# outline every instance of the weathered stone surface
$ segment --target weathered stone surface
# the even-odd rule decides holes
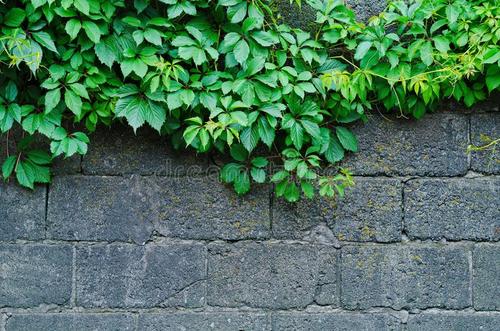
[[[0,181],[0,241],[6,241],[20,239],[27,239],[32,240],[43,239],[45,235],[45,214],[46,192],[46,187],[40,186],[33,191],[21,188],[16,182],[6,183]]]
[[[16,307],[27,308],[50,304],[65,305],[69,302],[71,295],[72,269],[72,250],[70,246],[62,245],[56,245],[0,244],[0,307]]]
[[[72,175],[81,173],[81,167],[82,155],[75,155],[69,158],[59,157],[55,159],[51,167],[51,171],[53,175],[57,176],[64,175]]]
[[[475,309],[480,310],[500,310],[500,246],[491,244],[478,244],[473,251],[473,300]]]
[[[500,138],[500,113],[485,113],[483,114],[473,114],[471,117],[471,143],[476,146],[483,146],[487,145],[489,141],[480,139],[483,134],[485,138],[494,140]],[[500,147],[498,143],[497,145],[483,151],[472,152],[471,157],[471,168],[475,171],[490,174],[500,174]]]
[[[120,331],[135,330],[134,319],[131,315],[115,313],[91,314],[67,313],[61,313],[59,314],[15,314],[8,319],[6,325],[6,331],[46,330],[55,331],[93,331],[97,330],[116,331]]]
[[[337,251],[332,247],[326,247],[306,245],[241,243],[232,245],[214,244],[209,247],[207,296],[209,305],[216,306],[233,307],[246,306],[263,308],[282,309],[307,306],[317,300],[319,304],[337,305],[338,299],[336,279]]]
[[[396,309],[420,309],[434,307],[438,308],[459,309],[470,306],[469,275],[468,253],[465,248],[436,245],[379,245],[375,246],[358,246],[344,247],[341,252],[342,306],[350,310],[361,309],[367,309],[371,307],[390,307]]]
[[[359,140],[359,153],[349,154],[343,165],[352,170],[355,175],[409,175],[452,176],[466,173],[468,166],[466,149],[468,144],[468,120],[466,115],[447,113],[427,114],[421,121],[393,119],[389,121],[377,115],[372,115],[366,125],[358,124],[353,128]]]
[[[150,189],[154,193],[155,207],[159,214],[156,229],[164,235],[186,239],[224,239],[228,240],[249,239],[260,239],[269,237],[270,227],[269,188],[265,186],[254,186],[251,192],[243,197],[238,197],[232,188],[223,185],[215,178],[157,178],[148,181]]]
[[[377,15],[385,9],[387,4],[387,0],[375,0],[371,1],[361,0],[347,0],[347,4],[354,10],[358,19],[363,22],[367,22],[370,17]]]
[[[203,304],[204,294],[203,283],[206,277],[206,268],[205,263],[206,255],[205,248],[198,244],[176,244],[164,246],[149,245],[143,246],[119,245],[94,246],[78,248],[76,256],[76,291],[77,305],[85,307],[140,307],[138,308],[172,306],[197,307]],[[175,301],[171,300],[172,296],[179,299]],[[179,296],[181,292],[186,295]]]
[[[116,177],[63,176],[55,178],[49,192],[48,217],[47,215],[48,231],[47,236],[50,238],[68,240],[132,241],[142,244],[148,240],[153,230],[152,222],[155,215],[150,196],[145,188],[144,181],[141,177],[124,178]]]
[[[457,330],[465,331],[470,330],[493,331],[497,331],[500,324],[500,314],[470,313],[452,313],[441,312],[437,313],[423,313],[414,315],[410,315],[407,325],[407,331],[442,331]]]
[[[139,317],[139,330],[150,331],[188,330],[193,331],[203,331],[207,330],[226,331],[240,330],[251,331],[266,331],[270,330],[269,319],[265,314],[259,313],[218,312],[202,313],[182,313],[158,314],[141,314]]]
[[[387,314],[371,313],[367,313],[363,314],[359,313],[280,313],[273,315],[273,330],[280,331],[292,330],[297,331],[312,331],[331,330],[340,331],[363,330],[400,330],[400,321],[393,316]]]
[[[314,226],[322,222],[326,222],[338,240],[345,241],[366,241],[389,242],[399,241],[401,237],[402,209],[402,190],[401,183],[398,179],[376,178],[368,178],[356,177],[355,181],[356,185],[346,191],[346,196],[342,199],[319,199],[309,200],[305,199],[296,204],[285,203],[281,200],[275,200],[273,204],[273,236],[282,239],[300,239]]]
[[[136,136],[130,127],[117,125],[111,129],[107,128],[101,128],[91,136],[91,142],[88,153],[84,156],[82,166],[84,173],[101,175],[134,174],[146,175],[150,174],[179,176],[199,174],[207,170],[208,164],[207,158],[203,156],[198,157],[193,153],[176,153],[168,144],[166,139],[151,129],[145,127],[138,129]]]
[[[451,240],[500,240],[500,178],[492,178],[428,179],[411,180],[405,187],[405,216],[404,221],[407,234],[412,239],[437,239],[445,238]]]

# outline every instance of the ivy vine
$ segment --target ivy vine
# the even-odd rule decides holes
[[[452,98],[470,107],[500,87],[500,8],[498,0],[431,0],[390,2],[385,10],[365,24],[357,21],[354,13],[342,0],[306,0],[316,13],[314,31],[304,31],[279,22],[273,1],[256,0],[3,0],[0,12],[0,127],[2,134],[3,179],[15,177],[22,186],[33,188],[35,183],[50,183],[50,165],[54,158],[86,153],[90,134],[100,125],[109,125],[114,121],[126,121],[134,131],[146,124],[169,138],[175,147],[193,149],[200,153],[218,152],[230,155],[234,159],[221,169],[222,180],[233,185],[238,194],[249,192],[252,183],[274,182],[276,195],[293,202],[302,197],[343,195],[344,188],[353,184],[350,172],[340,168],[336,174],[325,175],[322,168],[340,163],[347,152],[357,152],[358,142],[348,125],[356,121],[367,121],[366,113],[375,107],[417,119],[436,108],[444,98]],[[31,147],[41,135],[49,142],[49,151]],[[283,168],[271,171],[270,163]]]

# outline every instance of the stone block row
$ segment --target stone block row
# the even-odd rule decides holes
[[[9,317],[6,323],[5,331],[37,330],[66,331],[89,331],[93,330],[126,331],[130,330],[159,331],[189,330],[196,331],[214,330],[223,331],[243,330],[248,331],[283,331],[292,330],[296,331],[345,330],[392,330],[423,331],[467,330],[497,331],[500,321],[500,314],[492,313],[435,312],[429,313],[411,314],[405,324],[395,314],[381,313],[354,313],[344,312],[322,313],[287,312],[270,314],[255,312],[221,312],[212,312],[141,313],[137,317],[123,313],[61,313],[39,314],[15,314]]]
[[[126,244],[92,245],[79,246],[39,244],[0,244],[0,307],[31,308],[43,305],[57,305],[63,307],[104,308],[152,308],[177,307],[194,308],[207,306],[228,308],[289,309],[301,309],[311,305],[338,307],[349,310],[365,310],[376,307],[411,310],[434,308],[459,310],[471,307],[483,311],[500,311],[500,246],[496,244],[478,244],[474,246],[459,244],[442,245],[438,244],[374,244],[352,245],[337,249],[332,246],[303,244],[238,242],[233,244],[215,243],[204,245],[196,243],[139,246]]]
[[[500,177],[492,176],[473,178],[436,178],[412,179],[404,183],[400,179],[355,177],[356,186],[347,190],[345,198],[335,200],[325,199],[303,200],[295,205],[271,198],[270,186],[256,186],[247,196],[239,197],[213,177],[195,177],[117,176],[61,176],[55,178],[51,188],[39,187],[32,192],[20,188],[14,184],[0,184],[0,230],[0,241],[28,240],[33,241],[44,239],[71,241],[90,241],[147,243],[154,231],[166,237],[203,240],[288,239],[305,239],[323,243],[354,242],[401,242],[403,232],[412,240],[449,240],[500,241]]]

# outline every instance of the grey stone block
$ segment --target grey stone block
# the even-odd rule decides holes
[[[488,142],[481,139],[482,134],[487,138],[495,140],[500,138],[500,113],[495,113],[473,114],[471,118],[471,143],[477,146],[485,146]],[[498,144],[484,151],[471,152],[471,168],[475,171],[488,174],[500,174],[500,144]]]
[[[367,22],[371,16],[375,16],[382,12],[386,8],[387,4],[387,0],[375,0],[371,1],[361,0],[347,0],[347,4],[353,9],[356,14],[358,20],[363,22]]]
[[[72,240],[132,241],[142,244],[148,240],[153,230],[153,219],[155,215],[152,205],[152,199],[145,188],[144,181],[141,177],[124,178],[115,177],[64,176],[55,178],[49,192],[48,217],[47,215],[48,230],[47,237],[55,239]]]
[[[245,306],[277,309],[302,308],[316,301],[320,304],[336,306],[338,301],[338,297],[336,277],[337,252],[333,247],[317,246],[309,245],[240,243],[231,245],[215,244],[209,246],[208,304],[213,306],[236,307]]]
[[[45,238],[45,214],[46,192],[46,187],[40,185],[33,191],[21,188],[18,183],[13,181],[9,183],[0,182],[0,241],[5,241],[21,239],[36,240]]]
[[[69,302],[71,295],[72,269],[72,250],[70,246],[59,245],[0,244],[0,307],[15,307],[26,308],[52,304],[65,305]]]
[[[243,330],[248,331],[266,331],[270,330],[269,319],[265,314],[248,312],[244,313],[236,312],[220,312],[198,313],[188,313],[178,312],[180,313],[158,314],[141,314],[139,317],[139,330],[148,331],[170,331],[179,330],[202,331],[210,330],[223,331]]]
[[[451,240],[491,240],[498,241],[500,237],[500,178],[488,178],[430,179],[413,180],[407,183],[405,190],[405,216],[404,221],[407,234],[411,239],[432,239],[437,240],[443,238]]]
[[[81,167],[82,155],[75,155],[68,158],[59,157],[54,160],[51,167],[51,172],[54,176],[67,175],[72,175],[81,173]]]
[[[94,331],[98,330],[115,331],[120,331],[135,330],[134,320],[133,316],[125,314],[115,313],[86,314],[82,313],[65,313],[51,314],[15,314],[8,319],[6,326],[6,331],[48,330],[53,331]]]
[[[356,124],[353,129],[359,140],[359,152],[348,155],[343,165],[352,170],[355,175],[378,175],[382,174],[391,175],[451,176],[465,174],[468,168],[467,155],[466,151],[468,143],[468,120],[466,115],[447,113],[427,114],[422,120],[402,120],[394,118],[389,121],[377,115],[372,115],[366,125]]]
[[[128,174],[135,174],[148,175],[152,174],[178,176],[198,174],[208,169],[208,159],[204,156],[197,157],[194,153],[187,152],[179,153],[173,150],[169,145],[165,137],[161,137],[156,131],[145,127],[139,129],[135,136],[131,127],[117,125],[110,128],[101,128],[90,136],[91,143],[87,155],[83,157],[82,167],[85,174],[107,175]]]
[[[478,310],[500,310],[500,246],[491,244],[478,244],[473,251],[473,296],[474,308]]]
[[[189,307],[200,307],[204,301],[204,281],[206,277],[206,251],[202,245],[194,244],[175,244],[166,246],[157,246],[149,245],[143,246],[121,245],[94,246],[78,248],[76,256],[76,291],[77,305],[85,307],[137,308],[176,306]]]
[[[346,196],[342,199],[317,198],[313,200],[305,199],[296,204],[289,204],[277,199],[273,204],[273,236],[282,239],[302,239],[312,227],[325,221],[337,239],[343,241],[362,241],[392,242],[401,240],[402,206],[402,186],[400,181],[396,179],[372,178],[356,177],[355,181],[356,185],[346,191]]]
[[[447,331],[451,330],[456,331],[467,331],[471,330],[492,331],[497,331],[500,324],[500,314],[472,313],[455,313],[440,312],[436,313],[425,313],[410,315],[407,324],[407,331]]]
[[[400,330],[400,321],[395,317],[388,314],[370,313],[363,314],[361,313],[351,313],[338,312],[334,313],[279,313],[273,315],[273,330],[278,331],[294,330],[295,331],[321,331],[325,330],[336,331],[348,331],[355,330],[359,331],[366,330]]]
[[[350,310],[363,309],[374,307],[390,307],[394,309],[412,309],[437,308],[460,309],[470,306],[468,251],[464,248],[435,245],[378,245],[376,246],[360,246],[344,247],[341,254],[342,306]]]
[[[269,186],[254,186],[249,194],[239,198],[233,189],[222,184],[215,178],[203,178],[153,178],[148,181],[150,189],[154,193],[155,209],[159,214],[156,229],[164,235],[186,239],[222,239],[229,240],[269,238],[270,227]]]

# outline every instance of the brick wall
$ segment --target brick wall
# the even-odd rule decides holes
[[[162,138],[147,130],[139,130],[140,139],[135,139],[131,130],[118,126],[95,133],[88,156],[58,162],[53,185],[30,192],[11,184],[0,184],[0,331],[31,330],[372,330],[498,330],[500,321],[500,152],[468,155],[465,150],[470,142],[479,143],[480,133],[500,137],[500,113],[494,99],[471,112],[455,109],[430,115],[420,121],[402,120],[372,115],[368,124],[355,127],[362,147],[360,152],[349,157],[345,164],[355,172],[357,186],[347,192],[346,199],[336,202],[319,199],[292,205],[273,199],[270,186],[259,186],[242,199],[217,181],[216,159],[172,152]]]

